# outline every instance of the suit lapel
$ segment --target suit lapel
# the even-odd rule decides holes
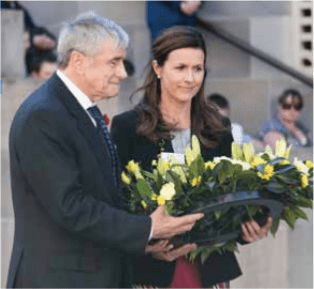
[[[51,78],[48,83],[52,89],[51,94],[56,96],[64,104],[71,115],[76,119],[78,128],[82,134],[88,142],[98,161],[101,170],[105,173],[105,167],[111,167],[111,164],[109,152],[101,137],[101,136],[89,117],[86,112],[78,102],[76,99],[56,74],[54,74]]]

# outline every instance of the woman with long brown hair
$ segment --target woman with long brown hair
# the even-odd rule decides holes
[[[200,140],[202,154],[206,162],[216,156],[231,156],[231,144],[233,140],[230,130],[230,123],[228,119],[222,118],[216,108],[205,101],[204,92],[204,85],[206,73],[206,47],[202,34],[193,28],[177,26],[168,29],[161,33],[155,40],[152,47],[153,59],[149,68],[144,85],[140,90],[144,91],[143,98],[133,110],[120,114],[113,119],[111,131],[116,143],[122,166],[132,159],[140,163],[144,169],[151,169],[151,162],[162,152],[184,153],[186,147],[190,145],[191,134],[196,135]],[[195,247],[183,247],[159,253],[152,253],[143,257],[136,258],[134,284],[176,288],[194,288],[214,286],[220,282],[227,286],[228,281],[241,275],[241,271],[233,253],[227,252],[213,254],[202,266],[199,259],[193,266],[182,256]],[[262,238],[266,235],[271,223],[270,217],[265,226],[261,227],[253,220],[249,221],[242,225],[242,242],[252,242]]]

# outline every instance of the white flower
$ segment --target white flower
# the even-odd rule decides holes
[[[247,162],[236,159],[232,159],[225,156],[220,156],[222,157],[215,157],[213,160],[214,164],[218,164],[220,161],[225,160],[231,162],[233,164],[237,164],[241,165],[243,170],[249,170],[251,167],[252,166],[248,163]]]
[[[170,201],[174,196],[176,192],[175,193],[175,188],[174,183],[170,182],[171,183],[164,184],[161,189],[160,192],[160,196],[164,197],[164,199]]]
[[[296,156],[294,159],[294,165],[297,169],[299,171],[307,175],[308,175],[309,171],[309,167],[301,161],[298,160]]]
[[[232,159],[225,156],[220,156],[222,157],[214,157],[213,161],[216,165],[217,164],[222,160],[226,160],[232,162],[233,160]]]
[[[251,165],[248,163],[243,161],[237,160],[233,160],[234,165],[235,164],[238,164],[242,166],[243,170],[247,170],[251,169]]]

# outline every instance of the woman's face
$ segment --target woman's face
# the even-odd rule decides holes
[[[204,77],[204,53],[201,49],[195,48],[180,48],[169,53],[168,57],[163,66],[159,66],[156,60],[153,61],[153,67],[155,72],[160,79],[161,91],[161,100],[167,99],[179,103],[191,102],[192,98],[197,94],[201,87]]]
[[[299,118],[302,108],[302,103],[297,99],[293,99],[293,98],[290,94],[285,100],[283,104],[280,104],[279,109],[279,116],[285,121],[290,122],[294,122]]]

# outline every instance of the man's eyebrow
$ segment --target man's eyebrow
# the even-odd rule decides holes
[[[109,60],[110,62],[115,61],[123,60],[125,58],[121,57],[115,57]]]

